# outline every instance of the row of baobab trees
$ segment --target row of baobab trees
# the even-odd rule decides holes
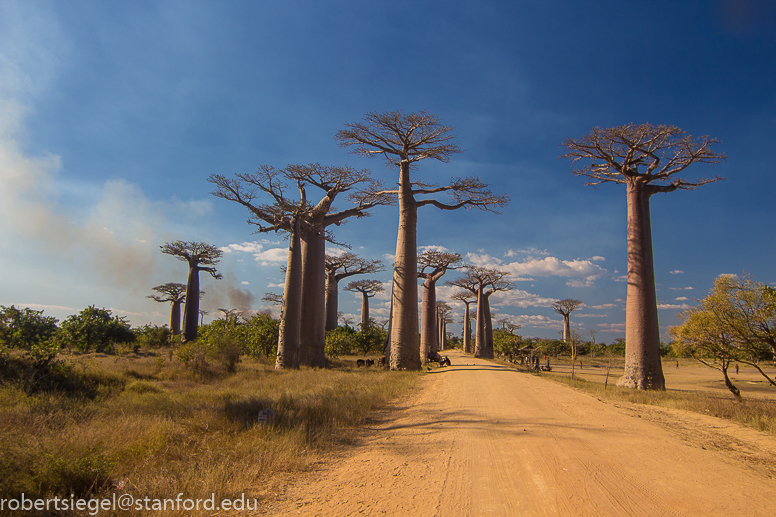
[[[398,204],[399,217],[388,329],[387,362],[391,369],[420,369],[426,353],[435,341],[435,282],[449,269],[459,267],[460,255],[437,252],[418,254],[417,225],[419,208],[430,206],[445,210],[477,208],[495,213],[509,202],[509,195],[493,193],[478,177],[454,178],[445,185],[430,184],[417,176],[416,163],[427,158],[447,163],[459,150],[452,129],[427,112],[407,113],[399,111],[367,114],[362,121],[348,124],[334,136],[340,145],[363,157],[383,157],[389,166],[398,168],[398,182],[389,187],[371,176],[369,170],[319,165],[290,165],[280,169],[264,164],[254,173],[227,177],[214,173],[207,180],[215,186],[212,195],[240,204],[250,212],[248,221],[259,232],[286,232],[289,238],[276,368],[324,367],[325,329],[336,324],[336,309],[327,308],[327,275],[325,242],[337,243],[330,230],[347,219],[366,217],[375,206]],[[642,389],[664,389],[665,383],[660,360],[658,319],[652,248],[649,202],[653,194],[692,189],[722,179],[718,176],[691,181],[676,176],[694,163],[717,163],[726,157],[710,148],[718,141],[706,136],[696,139],[671,125],[631,124],[604,129],[596,127],[585,137],[563,141],[564,157],[582,165],[571,172],[589,179],[587,186],[608,182],[626,185],[628,232],[627,242],[628,276],[626,311],[626,366],[618,385]],[[492,327],[488,299],[492,293],[512,288],[506,272],[469,266],[463,278],[450,282],[463,290],[454,297],[467,304],[477,301],[476,355],[492,357]],[[163,245],[161,251],[188,262],[190,272],[184,299],[195,302],[186,304],[182,334],[184,341],[196,337],[200,270],[219,278],[214,267],[222,253],[215,247],[201,243],[179,241]],[[334,200],[345,197],[351,206],[342,210],[334,210]],[[421,322],[418,317],[418,277],[422,280]],[[568,314],[575,308],[564,307],[564,335],[568,337]],[[336,296],[336,282],[329,282],[328,297]]]

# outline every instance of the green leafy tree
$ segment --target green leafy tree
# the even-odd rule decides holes
[[[62,322],[60,336],[64,345],[70,348],[85,352],[93,351],[100,352],[112,352],[114,344],[133,342],[135,335],[130,329],[130,325],[123,317],[113,316],[110,310],[89,306],[76,315],[71,315]]]
[[[731,275],[717,278],[709,294],[699,301],[698,306],[679,313],[684,323],[669,330],[675,341],[671,346],[679,353],[687,353],[706,365],[722,371],[727,388],[739,399],[741,395],[727,376],[727,368],[734,362],[752,365],[775,387],[776,383],[758,364],[761,359],[772,358],[776,347],[776,298],[771,287],[752,280],[747,274],[740,277]]]
[[[57,331],[57,319],[53,317],[43,316],[43,311],[37,311],[29,308],[19,309],[12,305],[11,307],[0,306],[0,347],[28,350],[51,339]]]

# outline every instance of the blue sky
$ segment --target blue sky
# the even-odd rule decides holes
[[[160,244],[175,239],[205,241],[227,249],[219,268],[225,277],[220,283],[203,276],[203,306],[214,315],[218,307],[262,310],[264,292],[279,292],[287,243],[280,234],[254,235],[243,208],[210,195],[209,174],[251,173],[263,164],[318,163],[370,168],[376,177],[393,184],[398,174],[379,160],[356,157],[333,141],[336,131],[370,111],[429,111],[454,128],[463,152],[447,163],[421,163],[415,177],[440,184],[456,176],[476,175],[513,199],[500,215],[476,211],[441,212],[429,206],[422,209],[417,243],[460,253],[470,261],[512,270],[517,290],[492,300],[496,314],[522,324],[524,336],[558,337],[562,319],[548,307],[553,300],[575,297],[587,305],[571,314],[573,326],[607,342],[624,335],[626,252],[625,192],[620,184],[587,188],[560,156],[563,139],[583,137],[592,128],[634,123],[674,124],[695,135],[718,137],[727,162],[687,169],[687,178],[720,175],[728,179],[694,191],[657,195],[652,198],[652,222],[661,330],[677,322],[676,312],[707,293],[717,275],[747,272],[760,281],[776,285],[773,151],[776,143],[776,10],[767,0],[710,1],[378,2],[265,1],[57,2],[1,0],[0,13],[0,304],[34,307],[61,319],[93,304],[126,316],[134,324],[167,322],[167,307],[146,298],[153,286],[170,281],[185,282],[186,265],[158,252]],[[336,237],[365,258],[389,260],[395,249],[397,207],[385,207],[336,229]],[[339,309],[356,319],[360,305],[355,295],[341,291]],[[373,300],[372,315],[387,318],[387,295]],[[389,281],[388,273],[368,277]]]

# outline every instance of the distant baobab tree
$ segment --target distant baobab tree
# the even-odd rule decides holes
[[[470,312],[470,304],[476,301],[476,295],[468,290],[455,292],[451,297],[451,299],[465,303],[465,313],[463,319],[463,351],[466,353],[471,353],[471,322],[472,316]]]
[[[325,331],[337,329],[338,311],[338,283],[343,279],[354,275],[369,274],[384,271],[384,263],[380,260],[370,260],[362,258],[351,252],[347,252],[338,256],[326,254],[325,258],[326,280],[326,298],[325,302],[326,318]]]
[[[185,298],[186,299],[183,318],[182,341],[185,342],[193,340],[197,337],[200,295],[199,272],[204,271],[208,273],[215,279],[221,279],[222,275],[217,272],[215,266],[220,260],[223,253],[220,249],[207,243],[178,240],[170,243],[166,243],[160,247],[162,253],[170,255],[188,263],[189,269]]]
[[[447,336],[446,329],[446,324],[452,322],[450,315],[452,312],[452,308],[445,302],[438,302],[436,303],[437,335],[437,341],[433,351],[446,350],[446,340]]]
[[[442,124],[440,119],[425,112],[406,114],[399,110],[382,113],[367,113],[363,122],[348,123],[335,137],[343,147],[351,147],[356,154],[369,157],[382,155],[390,166],[399,166],[398,188],[382,192],[396,196],[399,207],[399,220],[392,291],[392,305],[389,344],[389,365],[391,369],[421,369],[418,315],[417,274],[417,209],[430,204],[444,210],[476,207],[491,211],[507,203],[508,196],[493,194],[478,177],[455,179],[447,186],[437,186],[411,178],[411,167],[420,160],[431,159],[448,162],[453,154],[461,152],[460,148],[452,142],[455,137],[451,128]],[[431,196],[447,192],[452,198],[445,203]]]
[[[178,336],[181,332],[181,305],[185,300],[186,285],[179,283],[173,283],[171,282],[151,288],[165,296],[155,295],[150,295],[146,297],[161,303],[170,302],[170,329],[173,336]]]
[[[553,303],[552,306],[555,312],[563,316],[564,324],[562,338],[564,342],[568,344],[571,337],[570,330],[570,313],[574,310],[583,305],[584,305],[582,301],[571,299],[563,299]]]
[[[370,323],[369,308],[369,298],[373,297],[377,294],[384,291],[384,288],[381,281],[376,280],[360,280],[356,281],[352,281],[344,288],[348,291],[361,293],[362,297],[361,320],[361,329],[366,330]]]
[[[252,217],[248,222],[257,225],[260,232],[283,230],[290,233],[291,239],[281,313],[281,338],[286,344],[281,347],[279,341],[277,368],[297,367],[301,364],[317,367],[325,367],[325,241],[332,239],[327,233],[326,227],[340,224],[349,217],[363,217],[368,215],[367,210],[380,204],[390,204],[394,200],[389,196],[381,193],[382,185],[371,178],[367,170],[311,164],[307,165],[290,165],[280,171],[269,166],[261,166],[255,174],[237,174],[235,179],[229,179],[221,175],[212,175],[207,179],[218,187],[213,195],[241,204],[251,211]],[[350,199],[356,206],[340,211],[333,211],[333,203],[337,195],[351,190]],[[310,185],[326,193],[316,204],[308,201],[306,189]],[[291,201],[285,194],[287,182],[295,184],[299,192],[299,202]],[[269,197],[275,204],[258,204],[259,197]],[[293,348],[290,356],[285,350],[286,346]]]
[[[616,382],[619,386],[642,389],[665,389],[665,380],[660,359],[660,340],[654,272],[649,200],[653,194],[692,189],[723,179],[719,176],[692,181],[673,177],[694,163],[718,163],[726,157],[710,148],[719,141],[706,135],[696,139],[677,127],[669,125],[630,124],[604,129],[596,127],[587,135],[577,140],[567,139],[561,145],[568,151],[562,156],[573,161],[590,160],[588,164],[572,172],[591,179],[586,185],[596,186],[607,181],[626,185],[628,224],[628,280],[626,310],[626,363],[624,375]]]
[[[456,265],[461,261],[461,255],[457,253],[451,253],[433,250],[428,250],[418,255],[418,277],[423,280],[421,288],[420,352],[422,360],[425,360],[429,352],[439,350],[437,345],[441,337],[438,332],[438,315],[436,297],[436,283],[448,270],[456,269]]]
[[[203,310],[199,310],[200,320],[200,326],[203,326],[204,316],[208,314],[208,311]],[[202,291],[201,292],[202,294]]]
[[[453,285],[469,291],[477,296],[477,310],[475,340],[475,357],[494,358],[493,341],[492,318],[489,301],[491,295],[499,291],[507,291],[513,289],[513,284],[506,279],[510,272],[476,266],[467,266],[467,271],[464,277],[446,283],[449,285]]]

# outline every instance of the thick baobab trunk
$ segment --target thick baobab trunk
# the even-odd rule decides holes
[[[463,349],[465,353],[471,353],[471,329],[470,310],[469,303],[465,303],[465,311],[463,327]]]
[[[171,302],[170,319],[170,328],[173,336],[179,335],[181,332],[181,302],[180,300]]]
[[[483,297],[485,320],[484,319],[485,335],[485,345],[481,357],[492,359],[494,357],[493,334],[492,321],[492,317],[489,305],[489,297],[491,293],[485,293]]]
[[[301,298],[300,359],[300,365],[323,368],[325,364],[325,270],[325,241],[323,237],[324,231],[321,224],[318,232],[309,230],[302,231],[301,240],[302,272]]]
[[[628,278],[626,308],[626,359],[624,375],[617,381],[617,386],[642,389],[665,389],[665,383],[660,356],[659,328],[655,284],[649,203],[650,193],[640,181],[635,180],[628,182],[627,193],[628,227]]]
[[[182,338],[182,342],[192,341],[197,338],[200,293],[199,276],[199,269],[196,264],[190,263],[186,291],[186,303],[184,308]]]
[[[485,326],[486,316],[486,308],[485,297],[482,286],[480,285],[477,292],[477,311],[475,337],[475,349],[474,353],[475,357],[487,357],[487,337],[486,324]]]
[[[417,309],[418,305],[417,286],[417,245],[416,241],[417,219],[417,206],[412,191],[409,174],[409,161],[403,160],[400,167],[399,194],[398,193],[399,220],[392,292],[393,312],[391,320],[390,357],[390,368],[394,370],[405,369],[412,370],[421,369],[421,364]]]
[[[571,333],[570,335],[570,314],[563,314],[564,321],[563,334],[563,341],[568,344]]]
[[[437,326],[438,318],[436,308],[435,281],[431,278],[426,278],[421,285],[421,310],[420,339],[420,352],[424,362],[429,352],[438,351],[437,340]]]
[[[328,331],[336,329],[338,325],[338,281],[334,272],[328,271],[326,273],[326,294],[325,303],[326,317],[325,330]]]
[[[362,331],[366,330],[369,324],[370,319],[369,312],[369,298],[368,293],[362,292],[361,323],[361,329]]]
[[[300,327],[301,309],[302,268],[300,234],[300,218],[293,218],[293,228],[289,236],[289,248],[283,296],[277,353],[275,369],[298,368],[299,362]]]

